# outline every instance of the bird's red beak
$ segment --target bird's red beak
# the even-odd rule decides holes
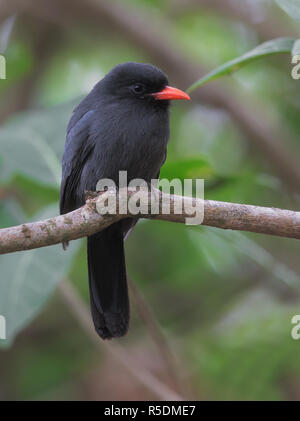
[[[160,100],[190,100],[190,97],[184,92],[176,88],[170,86],[166,86],[162,91],[151,94],[155,99]]]

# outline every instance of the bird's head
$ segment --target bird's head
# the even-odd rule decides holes
[[[186,93],[176,88],[168,86],[168,78],[160,69],[150,64],[136,63],[131,62],[118,65],[109,72],[102,81],[102,92],[108,95],[116,97],[119,99],[130,99],[134,101],[139,101],[143,100],[148,103],[156,104],[164,107],[169,105],[169,100],[182,99],[189,100],[190,98]]]

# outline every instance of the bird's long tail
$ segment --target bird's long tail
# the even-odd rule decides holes
[[[91,310],[95,328],[101,338],[106,339],[116,337],[120,337],[126,334],[129,324],[129,303],[127,285],[125,261],[123,232],[118,224],[114,224],[106,229],[88,238],[87,252]]]

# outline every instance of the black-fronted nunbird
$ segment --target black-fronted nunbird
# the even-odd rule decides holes
[[[116,66],[100,81],[75,109],[68,125],[66,142],[62,162],[62,178],[60,196],[60,213],[65,214],[85,204],[85,191],[95,191],[97,182],[101,179],[108,178],[118,183],[119,171],[127,171],[128,182],[135,178],[140,178],[148,182],[158,177],[160,169],[166,158],[166,150],[169,137],[169,104],[171,99],[189,99],[188,95],[178,89],[168,86],[168,79],[162,71],[153,65],[137,63],[124,63]],[[125,219],[88,238],[87,243],[88,270],[91,310],[96,331],[104,339],[123,336],[127,332],[129,323],[129,307],[124,250],[124,236],[136,221],[129,219]]]

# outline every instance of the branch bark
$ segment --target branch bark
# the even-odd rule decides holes
[[[109,194],[116,199],[117,208],[115,214],[100,215],[97,211],[97,203],[102,193],[95,193],[87,199],[86,204],[80,208],[67,214],[54,217],[46,220],[28,223],[17,226],[6,228],[0,230],[0,254],[2,254],[48,246],[80,238],[91,235],[122,219],[130,217],[139,218],[157,219],[171,222],[186,223],[186,218],[191,218],[190,211],[192,207],[200,209],[203,205],[204,215],[202,224],[219,228],[246,231],[292,238],[300,239],[300,212],[241,204],[191,198],[166,194],[156,191],[160,211],[156,214],[151,213],[151,193],[145,190],[139,190],[140,208],[145,210],[137,215],[129,212],[120,213],[119,208],[120,202],[115,190],[111,190]],[[132,199],[137,190],[128,190],[127,205]],[[170,201],[170,212],[164,213],[163,204]],[[182,212],[177,212],[180,206],[184,207]],[[109,212],[113,209],[107,208]]]

